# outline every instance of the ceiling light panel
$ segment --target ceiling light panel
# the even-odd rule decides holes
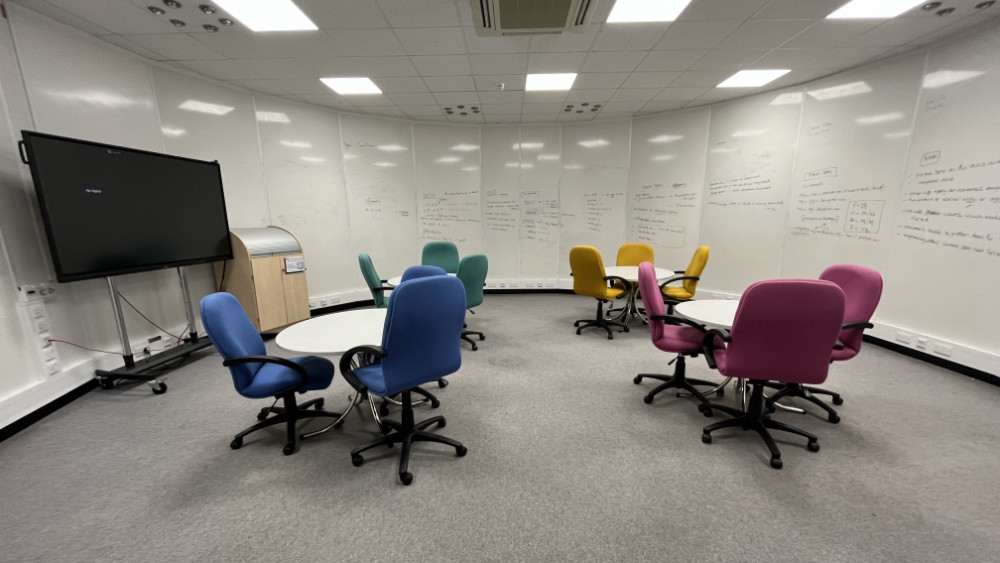
[[[541,91],[564,90],[569,90],[572,86],[578,73],[555,73],[553,74],[528,74],[525,87],[525,91]]]
[[[886,19],[893,18],[923,3],[926,0],[853,0],[827,16],[828,19],[864,19],[868,18],[879,19]]]
[[[317,26],[290,0],[216,0],[216,4],[254,32],[277,31],[294,31],[317,30]]]
[[[687,6],[691,0],[617,0],[614,5],[606,21],[610,23],[628,23],[674,21]]]
[[[234,110],[234,107],[193,100],[187,100],[177,107],[184,110],[215,115],[225,115]]]
[[[348,95],[381,94],[382,90],[367,77],[350,77],[348,78],[321,78],[320,80],[327,86],[339,94]]]
[[[751,87],[761,87],[790,72],[790,69],[772,69],[768,70],[743,70],[736,73],[717,85],[717,87],[722,88]]]

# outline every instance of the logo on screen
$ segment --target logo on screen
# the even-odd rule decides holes
[[[102,193],[102,189],[96,188],[85,188],[85,192],[88,193],[98,194]]]

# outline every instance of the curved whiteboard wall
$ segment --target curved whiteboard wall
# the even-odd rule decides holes
[[[611,265],[620,244],[633,240],[653,243],[659,266],[682,270],[697,245],[708,244],[713,250],[700,289],[737,294],[755,280],[781,276],[816,277],[827,264],[849,262],[871,265],[884,273],[887,288],[877,319],[884,324],[1000,356],[996,282],[1000,269],[998,175],[1000,168],[1000,116],[988,106],[1000,86],[1000,31],[993,29],[874,67],[858,69],[799,87],[701,108],[622,121],[504,126],[440,125],[348,114],[242,92],[145,63],[149,76],[134,57],[107,48],[97,40],[15,6],[10,10],[18,61],[37,130],[79,137],[102,131],[97,140],[158,149],[149,139],[159,139],[168,152],[221,160],[233,227],[284,226],[297,234],[307,254],[310,296],[361,299],[366,292],[355,261],[359,252],[369,253],[383,279],[418,261],[423,242],[434,239],[454,240],[463,254],[484,252],[491,258],[490,279],[524,287],[569,287],[568,249],[577,243],[597,246]],[[179,108],[187,98],[234,108],[222,116],[196,114]],[[104,100],[136,100],[106,110],[71,92],[105,91]],[[5,244],[38,248],[4,231]],[[68,326],[71,338],[91,329]],[[149,99],[155,100],[157,123],[151,121]],[[62,53],[67,62],[52,60],[52,52]],[[80,72],[58,72],[66,64]],[[12,263],[14,272],[30,270]]]

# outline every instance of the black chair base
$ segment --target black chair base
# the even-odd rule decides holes
[[[779,430],[799,435],[808,438],[807,449],[812,452],[818,452],[820,448],[817,436],[803,430],[769,418],[764,416],[764,398],[763,394],[764,382],[754,380],[749,382],[753,387],[747,411],[744,415],[706,426],[703,430],[702,441],[709,445],[712,441],[711,433],[722,428],[739,427],[743,429],[756,431],[761,437],[771,453],[770,466],[775,469],[781,469],[783,465],[781,458],[781,453],[768,429]],[[711,405],[715,408],[719,408],[719,405]]]
[[[403,392],[403,409],[401,422],[389,421],[383,421],[384,425],[391,427],[392,432],[378,439],[355,448],[351,452],[352,463],[356,468],[364,464],[363,452],[382,445],[389,447],[401,442],[402,446],[400,453],[398,474],[401,481],[404,485],[411,485],[414,476],[408,470],[409,457],[413,442],[423,441],[440,443],[455,447],[458,458],[466,455],[467,448],[458,441],[424,430],[429,426],[436,424],[438,428],[443,428],[447,424],[443,416],[437,416],[415,423],[410,390]]]
[[[827,414],[827,420],[831,423],[839,423],[840,418],[836,410],[815,396],[815,394],[824,394],[831,395],[832,401],[835,405],[839,405],[843,404],[843,400],[839,394],[834,392],[819,388],[796,383],[792,384],[783,384],[771,382],[767,382],[763,384],[768,387],[779,389],[777,393],[765,399],[765,406],[769,412],[775,412],[776,408],[774,403],[785,397],[799,397],[809,401],[822,408]]]
[[[624,329],[620,332],[629,332],[628,326],[623,323],[614,321],[610,321],[606,319],[603,313],[603,305],[604,301],[598,300],[597,315],[595,320],[583,319],[574,322],[574,327],[577,327],[576,334],[580,335],[582,329],[586,328],[595,327],[603,328],[607,332],[609,340],[613,339],[613,333],[610,327],[615,326]]]
[[[485,341],[485,336],[482,332],[472,331],[463,331],[461,335],[461,339],[465,341],[470,343],[472,347],[472,351],[478,350],[478,345],[469,337],[472,335],[478,335],[478,339],[481,341]]]
[[[713,405],[694,385],[703,385],[715,387],[719,384],[704,380],[696,379],[687,379],[686,374],[686,368],[685,357],[680,355],[674,360],[677,364],[674,374],[670,375],[654,374],[638,374],[633,380],[633,384],[640,384],[643,379],[652,379],[664,382],[649,392],[643,399],[646,404],[651,404],[657,394],[667,389],[673,388],[686,391],[699,400],[699,410],[707,417],[713,416],[712,409],[716,408],[735,416],[743,415],[742,411],[738,411],[722,405]],[[721,397],[724,391],[720,389],[715,393]]]
[[[280,396],[283,400],[283,407],[261,409],[257,416],[259,422],[237,434],[229,445],[233,449],[239,449],[243,444],[244,437],[260,429],[284,423],[286,424],[286,443],[282,450],[285,455],[292,455],[296,450],[296,422],[303,419],[322,417],[342,418],[341,413],[322,411],[324,399],[318,398],[307,401],[300,405],[296,403],[294,391]],[[316,410],[307,410],[314,405]]]
[[[416,387],[411,390],[424,398],[413,401],[413,405],[430,403],[431,408],[439,408],[440,402],[437,397],[422,387]],[[394,399],[391,401],[387,398],[383,397],[382,403],[380,404],[379,411],[379,416],[389,416],[389,404],[401,404],[400,400]],[[446,387],[448,383],[447,379],[442,378],[437,380],[439,387]]]

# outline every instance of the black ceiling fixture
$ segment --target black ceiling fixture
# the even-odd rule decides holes
[[[151,12],[156,15],[161,15],[165,14],[165,10],[162,9],[156,6],[149,6],[148,9]]]
[[[928,11],[930,11],[938,8],[943,4],[940,2],[935,2],[937,1],[933,2],[930,2],[923,5],[922,4],[922,9]]]
[[[182,5],[176,0],[163,0],[163,4],[170,8],[175,9],[179,9]]]

